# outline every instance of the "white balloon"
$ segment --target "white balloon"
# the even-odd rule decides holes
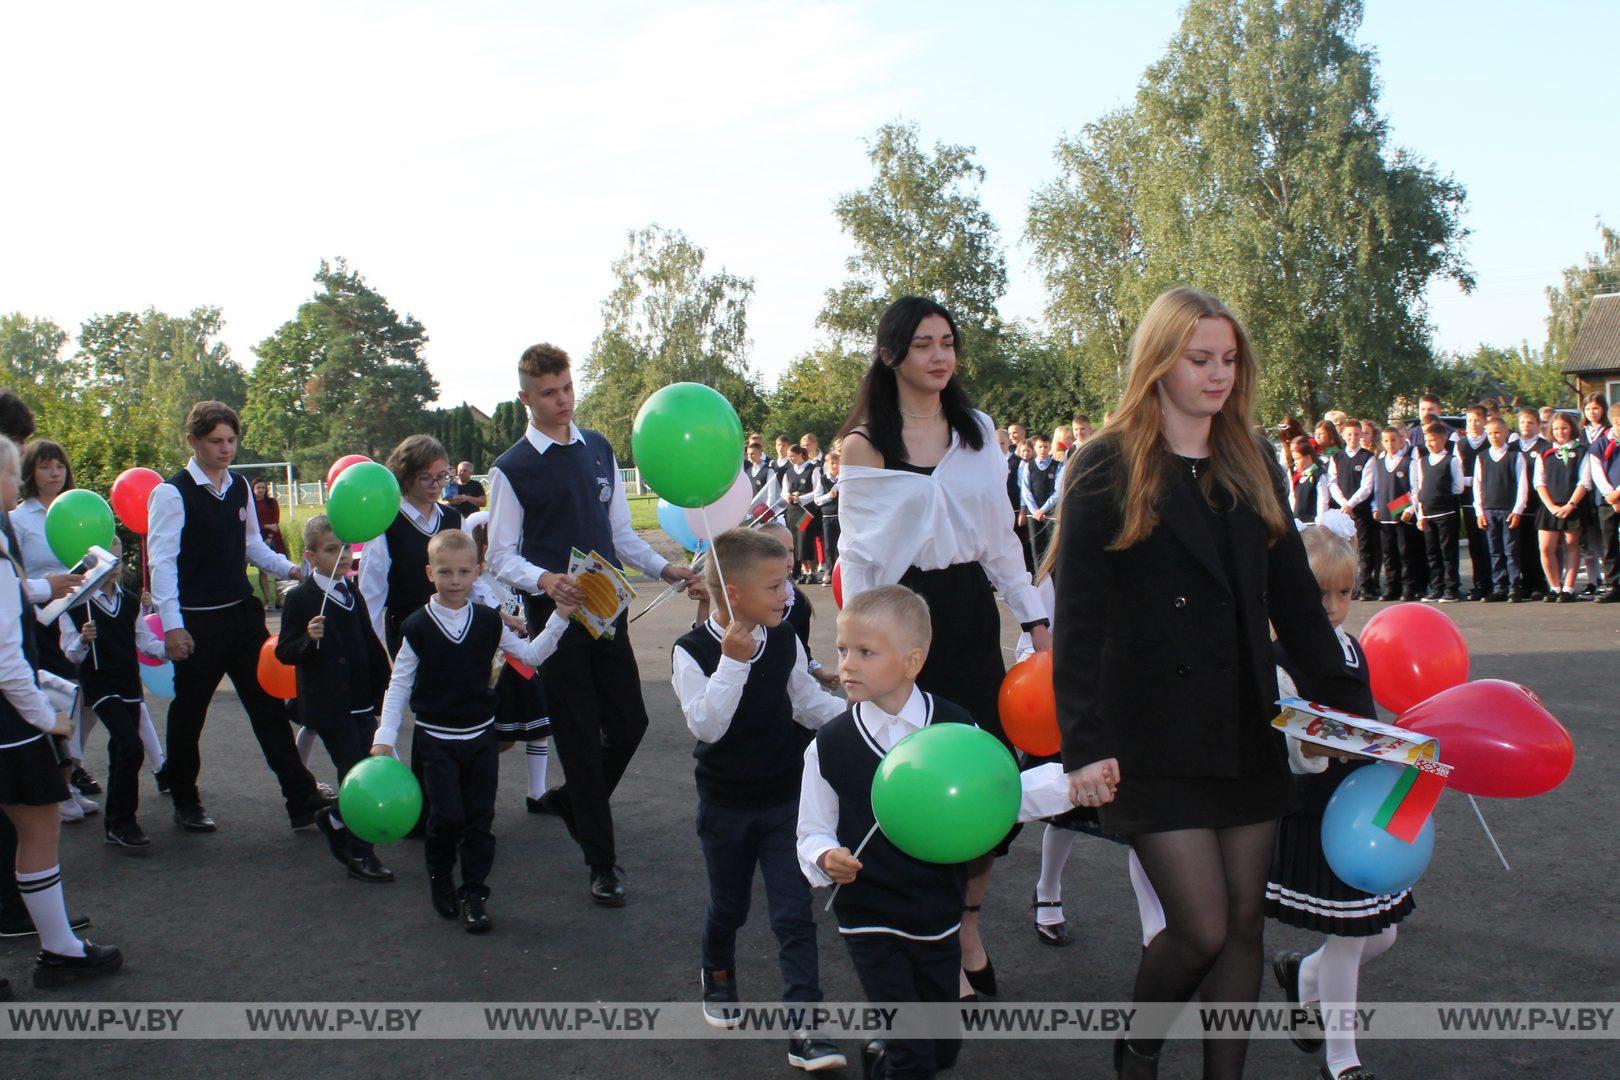
[[[741,524],[751,516],[750,512],[753,502],[752,486],[746,473],[739,471],[738,476],[728,491],[715,502],[704,508],[686,508],[684,512],[688,526],[700,540],[711,541],[717,535]]]

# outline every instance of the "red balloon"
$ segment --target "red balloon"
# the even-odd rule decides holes
[[[110,492],[110,503],[120,522],[137,534],[144,536],[148,530],[148,501],[153,490],[163,482],[161,475],[152,469],[143,467],[133,467],[124,471],[115,479]]]
[[[277,638],[271,636],[262,644],[257,667],[259,681],[263,689],[273,697],[289,701],[297,696],[296,680],[294,668],[281,662],[274,654]]]
[[[1372,692],[1377,702],[1398,715],[1442,691],[1467,682],[1470,661],[1466,642],[1456,624],[1437,608],[1417,603],[1401,603],[1381,610],[1367,622],[1359,637],[1367,658]]]
[[[1047,757],[1057,754],[1061,747],[1053,679],[1053,659],[1051,650],[1039,650],[1013,666],[1005,676],[998,695],[998,710],[1004,732],[1015,746],[1034,756]]]
[[[829,579],[832,593],[836,607],[841,609],[843,605],[843,592],[841,570],[841,563],[835,562]]]
[[[1520,798],[1541,795],[1559,786],[1572,771],[1574,756],[1573,740],[1565,727],[1545,709],[1534,693],[1524,686],[1504,680],[1485,679],[1444,690],[1401,715],[1397,726],[1436,738],[1439,745],[1439,760],[1454,767],[1447,785],[1465,794],[1502,798]]]
[[[343,472],[353,465],[373,460],[365,455],[355,453],[343,456],[335,461],[330,467],[326,476],[326,484],[329,489]]]

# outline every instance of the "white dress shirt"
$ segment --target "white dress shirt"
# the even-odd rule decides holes
[[[838,796],[821,774],[816,742],[810,743],[805,752],[797,833],[797,852],[801,870],[814,887],[833,883],[816,862],[825,852],[842,846],[837,837]],[[856,720],[885,754],[897,743],[926,724],[932,709],[925,694],[914,686],[910,696],[898,714],[888,714],[868,700],[853,707]],[[1020,773],[1022,795],[1017,821],[1028,821],[1060,814],[1074,807],[1068,796],[1068,782],[1060,763],[1052,762]]]
[[[1337,482],[1337,465],[1349,451],[1342,450],[1328,459],[1325,487],[1330,502],[1348,513],[1367,501],[1372,495],[1374,478],[1373,459],[1369,459],[1363,468],[1358,485],[1348,497],[1341,491]],[[1323,509],[1328,508],[1321,505],[1323,501],[1319,496],[1319,506]]]
[[[0,691],[25,722],[45,733],[53,729],[56,723],[56,713],[35,679],[35,673],[24,656],[20,621],[23,601],[16,566],[9,551],[0,560]],[[0,745],[1,749],[34,741],[39,735]],[[0,548],[6,544],[0,534]]]
[[[1450,512],[1438,514],[1425,514],[1420,500],[1425,469],[1438,467],[1445,458],[1449,456],[1450,462],[1450,479],[1449,488],[1451,494],[1460,495],[1465,491],[1464,477],[1460,457],[1456,452],[1448,448],[1436,454],[1427,453],[1421,454],[1414,458],[1410,472],[1410,484],[1417,507],[1417,517],[1420,522],[1427,517],[1439,517],[1450,516]]]
[[[963,446],[953,432],[949,448],[930,475],[885,468],[849,466],[841,470],[840,570],[846,600],[878,585],[897,583],[911,566],[933,571],[958,564],[978,562],[1021,624],[1046,618],[1024,562],[1021,546],[1008,524],[1006,460],[999,450],[991,420],[981,412],[975,412],[984,440],[979,452]]]
[[[386,641],[384,616],[388,591],[388,578],[392,562],[386,532],[365,544],[360,561],[358,580],[360,593],[366,600],[371,623],[379,641]],[[442,513],[439,504],[433,504],[427,512],[420,511],[407,500],[401,498],[400,511],[409,523],[426,536],[432,537],[439,529]]]
[[[185,513],[183,501],[178,488],[166,482],[156,486],[149,497],[148,558],[152,598],[165,632],[185,627],[180,601],[178,564]],[[279,579],[288,579],[295,565],[266,544],[250,498],[247,504],[249,511],[243,521],[247,562]],[[239,479],[227,471],[222,486],[216,487],[192,457],[187,463],[186,470],[197,484],[223,499]]]
[[[763,654],[766,631],[757,625],[751,633],[757,649],[749,660],[739,661],[722,654],[713,676],[705,675],[698,663],[686,650],[677,646],[673,651],[672,682],[689,730],[702,743],[715,743],[728,732],[753,664]],[[807,658],[802,643],[794,635],[796,658],[788,678],[787,690],[795,722],[811,730],[816,730],[845,710],[847,703],[824,690],[807,669]],[[712,615],[703,626],[718,641],[724,638],[725,630]]]
[[[20,550],[19,554],[25,572],[30,579],[39,579],[48,574],[64,573],[68,568],[56,557],[46,538],[45,524],[48,508],[36,497],[23,501],[11,514],[11,521],[18,538]]]
[[[1571,495],[1572,500],[1578,492],[1591,490],[1590,469],[1578,466],[1575,476],[1576,483]],[[1546,473],[1543,456],[1536,456],[1531,487],[1538,489],[1547,487]],[[1555,444],[1553,449],[1559,451],[1571,451],[1578,455],[1584,454],[1584,448],[1578,443],[1572,442],[1560,446]],[[1584,467],[1584,457],[1580,463]]]
[[[1061,493],[1061,480],[1063,464],[1049,457],[1044,467],[1036,460],[1021,462],[1018,471],[1020,499],[1024,509],[1032,513],[1038,510],[1050,514],[1056,509]],[[1051,470],[1055,472],[1051,496],[1044,503],[1036,504],[1030,484],[1031,471],[1037,469],[1044,471]]]
[[[524,509],[510,483],[498,468],[492,468],[488,476],[489,514],[487,562],[492,572],[504,582],[524,593],[533,595],[542,592],[538,581],[547,572],[567,573],[567,568],[541,568],[527,561],[521,555]],[[619,482],[616,456],[611,463],[614,486],[609,508],[609,520],[615,553],[621,562],[637,568],[655,580],[660,578],[668,561],[654,551],[634,530],[623,484]],[[525,437],[541,455],[558,443],[531,425],[526,428]],[[570,444],[584,441],[580,429],[570,422]]]
[[[63,654],[74,663],[80,663],[91,653],[91,643],[84,640],[69,614],[65,612],[58,620],[59,641]],[[145,619],[138,612],[134,622],[136,651],[151,659],[162,661],[167,659],[165,643],[152,630]],[[88,601],[115,618],[119,614],[125,599],[121,591],[115,591],[110,598],[98,588]]]
[[[1453,440],[1457,445],[1461,446],[1461,440],[1465,439],[1470,449],[1474,452],[1476,463],[1478,454],[1488,446],[1488,436],[1483,434],[1476,437],[1464,434],[1459,440]],[[1464,483],[1471,492],[1474,478],[1471,470],[1465,470]]]
[[[1473,498],[1476,517],[1483,517],[1486,512],[1484,506],[1484,476],[1482,463],[1487,455],[1497,463],[1510,454],[1514,456],[1515,487],[1516,491],[1514,506],[1510,513],[1522,516],[1528,503],[1528,486],[1523,454],[1514,445],[1506,444],[1500,451],[1489,447],[1476,458],[1474,471]]]
[[[409,703],[420,661],[408,641],[403,641],[393,663],[393,671],[384,699],[380,723],[372,744],[394,746]],[[570,622],[553,612],[539,636],[531,642],[521,638],[503,624],[498,650],[528,666],[537,668],[556,651],[557,643]],[[472,601],[454,609],[445,607],[434,596],[424,607],[450,639],[459,640],[467,631],[472,614]],[[492,717],[482,725],[462,735],[434,734],[439,738],[458,740],[475,738],[494,721]]]
[[[1589,464],[1589,476],[1592,484],[1600,496],[1605,498],[1615,488],[1608,479],[1601,453],[1589,451],[1587,457]],[[1620,441],[1620,428],[1611,430],[1609,438],[1614,441]]]

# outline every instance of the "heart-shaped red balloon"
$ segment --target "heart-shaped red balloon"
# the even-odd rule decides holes
[[[1371,687],[1375,700],[1397,716],[1437,694],[1466,682],[1469,671],[1469,655],[1466,642],[1458,626],[1439,609],[1418,603],[1401,603],[1381,610],[1366,623],[1359,638],[1367,659]]]
[[[1465,794],[1503,798],[1519,798],[1540,795],[1558,787],[1573,769],[1574,751],[1571,735],[1525,686],[1507,681],[1490,679],[1475,681],[1440,692],[1407,711],[1399,720],[1397,726],[1435,738],[1439,744],[1439,760],[1453,767],[1448,786]]]

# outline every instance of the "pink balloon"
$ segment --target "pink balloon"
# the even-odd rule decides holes
[[[160,640],[164,638],[164,633],[159,615],[155,612],[145,616],[145,623]],[[165,661],[152,659],[142,653],[137,652],[137,658],[141,665],[160,667]]]
[[[1436,738],[1441,761],[1453,767],[1447,786],[1466,794],[1497,798],[1528,798],[1553,790],[1567,778],[1573,768],[1574,748],[1570,734],[1527,687],[1503,680],[1483,679],[1444,690],[1402,714],[1397,726]]]
[[[713,503],[700,509],[690,508],[683,511],[689,528],[701,540],[711,541],[717,535],[743,523],[751,517],[750,509],[754,501],[751,484],[746,474],[739,471],[737,478],[726,493]]]
[[[356,453],[343,456],[336,460],[329,468],[326,478],[327,487],[330,488],[344,471],[353,465],[363,462],[369,462],[371,459],[365,455]]]

